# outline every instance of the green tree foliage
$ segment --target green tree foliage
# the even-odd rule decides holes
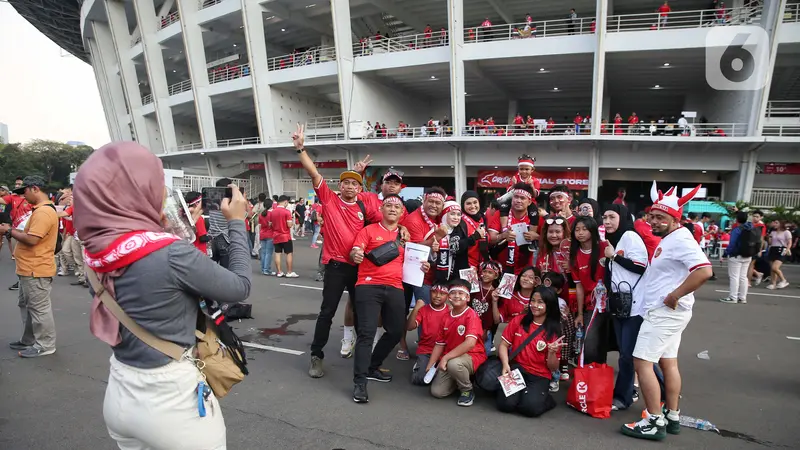
[[[46,179],[50,188],[59,188],[69,184],[69,174],[77,170],[80,165],[86,160],[93,150],[90,146],[79,146],[75,147],[59,142],[43,140],[34,140],[26,144],[14,144],[0,145],[0,184],[13,185],[14,180],[17,176],[40,175]]]

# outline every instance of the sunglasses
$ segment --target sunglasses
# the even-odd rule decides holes
[[[548,225],[553,225],[554,223],[558,225],[563,225],[565,222],[566,221],[562,218],[549,218],[545,220],[545,223]]]

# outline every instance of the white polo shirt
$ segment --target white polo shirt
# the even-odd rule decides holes
[[[663,238],[654,253],[653,257],[633,295],[635,313],[644,316],[649,310],[663,305],[665,297],[683,283],[690,273],[700,268],[711,266],[710,262],[688,229],[684,227],[680,227]],[[693,292],[679,299],[679,309],[691,310],[695,301]]]

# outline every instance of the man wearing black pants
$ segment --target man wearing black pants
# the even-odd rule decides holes
[[[360,231],[355,238],[350,255],[351,260],[359,266],[356,288],[355,308],[357,340],[355,347],[354,370],[354,387],[353,400],[357,403],[368,403],[368,396],[366,387],[367,379],[380,382],[388,382],[392,380],[392,375],[381,371],[380,367],[384,360],[400,340],[404,329],[407,309],[405,302],[402,280],[404,249],[399,236],[398,222],[403,210],[403,201],[398,195],[391,194],[384,197],[381,209],[383,218],[381,223],[369,225]],[[372,345],[380,318],[385,332],[372,351]],[[386,250],[394,245],[393,251]]]

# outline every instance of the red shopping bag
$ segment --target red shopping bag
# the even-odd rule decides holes
[[[583,367],[575,367],[573,379],[568,391],[567,400],[568,406],[596,418],[609,418],[613,400],[614,378],[614,369],[606,364],[590,364]]]

